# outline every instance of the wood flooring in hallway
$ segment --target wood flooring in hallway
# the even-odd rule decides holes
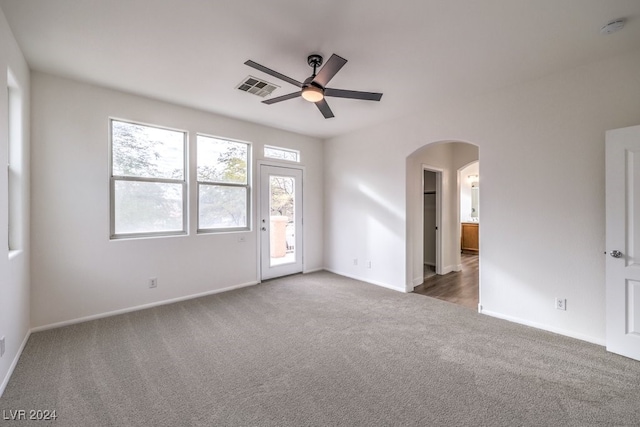
[[[479,282],[478,255],[461,254],[462,270],[458,272],[451,272],[445,275],[436,275],[426,278],[422,284],[414,288],[414,292],[420,294],[461,305],[477,311],[479,299]]]

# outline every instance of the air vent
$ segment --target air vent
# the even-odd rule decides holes
[[[252,76],[247,76],[237,87],[237,89],[263,97],[270,95],[273,91],[279,87],[279,86],[256,78]]]

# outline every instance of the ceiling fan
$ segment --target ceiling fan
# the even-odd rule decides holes
[[[335,54],[333,54],[321,69],[316,73],[318,67],[322,66],[323,58],[321,55],[313,54],[308,56],[307,61],[308,65],[313,68],[313,74],[302,82],[298,81],[250,60],[246,61],[245,64],[272,76],[301,88],[301,90],[296,92],[262,101],[264,104],[272,104],[301,96],[306,100],[315,104],[326,119],[335,117],[324,97],[334,97],[355,99],[373,101],[380,101],[383,93],[377,93],[338,89],[328,88],[326,86],[329,82],[346,63],[347,60]]]

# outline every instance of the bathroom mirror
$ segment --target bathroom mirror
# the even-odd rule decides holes
[[[478,162],[473,162],[460,170],[459,190],[460,200],[460,220],[462,223],[466,222],[477,223],[479,222],[479,166]]]
[[[475,220],[479,220],[479,188],[477,184],[478,183],[473,183],[477,185],[471,187],[471,218]]]

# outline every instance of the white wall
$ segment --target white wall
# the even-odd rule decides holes
[[[355,135],[325,141],[325,230],[330,230],[325,235],[325,268],[336,273],[403,291],[405,287],[404,276],[399,277],[397,272],[404,270],[405,260],[404,249],[396,252],[395,248],[404,246],[405,236],[404,184],[398,188],[398,182],[405,182],[404,160],[398,165],[394,146],[399,143],[391,127],[386,134],[372,135],[367,132],[361,137]],[[358,264],[354,266],[353,259],[358,259]],[[366,262],[371,260],[371,269]],[[375,141],[372,146],[369,141]]]
[[[469,179],[469,176],[479,175],[479,162],[475,162],[461,169],[459,182],[460,184],[460,222],[474,222],[478,221],[479,216],[475,218],[471,218],[472,208],[472,183]]]
[[[69,80],[37,72],[32,74],[33,141],[32,172],[33,235],[32,282],[32,326],[37,327],[246,284],[258,282],[257,226],[247,233],[196,234],[195,186],[190,186],[189,236],[109,241],[109,222],[108,118],[115,117],[187,130],[189,134],[190,158],[194,158],[195,137],[198,132],[252,142],[254,170],[253,183],[253,220],[255,224],[257,194],[255,164],[263,159],[262,148],[266,144],[301,150],[302,163],[306,168],[304,179],[304,251],[305,271],[322,268],[323,211],[322,204],[323,184],[322,180],[323,150],[320,140]],[[157,277],[158,289],[147,289],[147,279]],[[247,237],[245,242],[238,242],[239,234]]]
[[[482,172],[480,274],[483,312],[600,343],[604,342],[605,327],[604,262],[604,131],[640,124],[640,51],[577,68],[485,95],[460,99],[364,130],[326,141],[325,263],[328,269],[351,273],[363,279],[402,290],[412,278],[407,276],[407,200],[407,157],[417,149],[435,141],[467,141],[478,145]],[[372,257],[373,269],[352,268],[350,260],[355,254],[366,254]],[[554,297],[568,298],[568,311],[554,310]]]
[[[0,74],[4,89],[0,90],[0,165],[3,165],[3,173],[0,173],[0,249],[0,305],[0,337],[5,336],[6,351],[0,360],[0,395],[2,394],[24,343],[29,333],[29,221],[29,98],[30,84],[28,67],[5,19],[4,14],[0,11]],[[15,214],[12,224],[18,227],[15,234],[19,243],[16,251],[8,252],[8,191],[6,167],[8,160],[8,99],[7,86],[9,69],[15,84],[20,91],[22,110],[22,124],[17,133],[21,140],[18,145],[22,146],[19,151],[12,150],[12,162],[15,167],[12,179],[17,180],[19,191],[12,195],[12,210]]]
[[[441,171],[442,180],[441,209],[442,213],[440,230],[442,250],[442,274],[460,270],[460,243],[458,189],[458,170],[463,166],[478,159],[478,147],[471,144],[459,142],[448,142],[428,145],[417,150],[408,157],[406,162],[407,184],[407,204],[406,208],[407,216],[407,277],[412,278],[407,284],[406,291],[410,291],[416,286],[422,283],[424,251],[423,241],[418,237],[424,234],[421,210],[422,174],[424,167],[428,167]]]

